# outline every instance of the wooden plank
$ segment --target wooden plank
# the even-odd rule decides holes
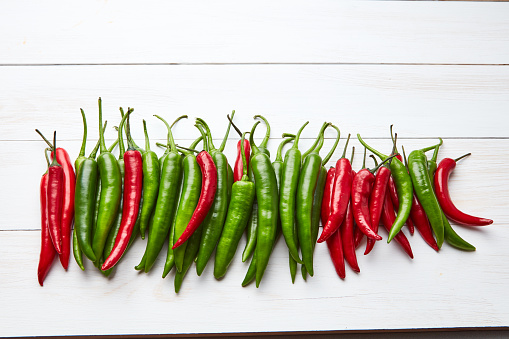
[[[0,3],[0,31],[9,33],[0,35],[1,54],[0,64],[153,63],[386,63],[507,64],[509,53],[509,3],[460,2],[416,2],[394,1],[360,2],[287,0],[279,1],[260,0],[255,4],[230,0],[218,0],[213,3],[203,0],[184,2],[146,1],[142,7],[135,1],[76,1],[72,3],[60,0],[41,2],[30,0]]]
[[[388,125],[394,124],[402,137],[508,137],[506,113],[509,102],[509,67],[484,66],[364,65],[211,65],[205,66],[8,66],[0,67],[0,114],[2,121],[0,128],[0,140],[40,140],[33,128],[38,128],[49,134],[56,129],[60,140],[80,140],[82,132],[79,108],[83,107],[88,115],[90,127],[89,138],[97,138],[97,97],[103,97],[104,118],[110,120],[110,127],[119,122],[118,106],[135,107],[133,135],[142,140],[141,119],[147,119],[151,137],[165,137],[165,126],[154,118],[152,114],[160,114],[171,120],[182,114],[189,114],[191,120],[198,115],[210,122],[214,135],[218,138],[223,134],[227,113],[237,109],[236,122],[246,131],[253,123],[252,117],[256,114],[263,114],[271,121],[274,137],[284,132],[297,130],[304,121],[318,118],[319,122],[326,120],[336,123],[344,133],[360,133],[366,137],[388,137]],[[189,129],[195,131],[192,122],[181,122],[175,130],[175,138],[188,138]],[[303,137],[315,137],[317,131],[306,127]]]
[[[438,158],[450,157],[454,158],[468,152],[472,152],[472,156],[456,167],[455,173],[451,178],[451,194],[459,207],[475,215],[485,216],[496,220],[495,225],[504,225],[509,224],[509,218],[506,211],[506,202],[503,198],[509,191],[509,182],[506,178],[505,172],[499,169],[504,167],[509,156],[509,139],[445,139]],[[46,169],[46,162],[43,155],[43,149],[45,145],[41,142],[19,142],[0,142],[0,147],[4,161],[0,165],[0,177],[13,179],[4,181],[4,192],[11,192],[0,196],[0,206],[13,206],[4,210],[0,230],[29,230],[40,229],[39,193],[38,188],[41,175]],[[432,144],[435,140],[425,139],[400,139],[400,144],[404,145],[407,152]],[[235,150],[237,137],[232,136],[227,145],[225,153],[230,163],[234,163],[236,155]],[[354,168],[361,168],[362,162],[362,147],[357,140],[351,140],[349,146],[356,146],[356,154],[354,160]],[[391,150],[390,139],[366,139],[371,145],[381,150]],[[74,141],[64,141],[60,145],[68,150],[72,159],[76,159],[79,149],[79,143]],[[334,166],[336,160],[340,157],[346,140],[342,139],[328,166]],[[273,160],[280,140],[276,139],[269,142],[269,146]],[[323,157],[329,150],[334,141],[328,139],[321,153]],[[301,148],[305,151],[312,142],[311,138],[300,141]],[[333,133],[329,131],[327,136],[332,137]],[[368,160],[368,165],[372,167],[372,161]],[[190,144],[187,139],[183,144]],[[318,128],[317,123],[313,127]]]

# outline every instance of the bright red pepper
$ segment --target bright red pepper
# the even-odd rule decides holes
[[[359,171],[354,177],[352,184],[351,201],[355,220],[358,228],[369,238],[376,240],[380,240],[383,238],[374,232],[371,225],[371,219],[369,209],[369,200],[373,184],[375,177],[368,169],[364,168]]]
[[[353,271],[360,272],[357,260],[355,251],[354,234],[354,229],[355,225],[354,222],[352,205],[350,202],[347,207],[347,211],[340,228],[341,233],[341,237],[343,248],[344,258]]]
[[[50,269],[56,254],[49,232],[48,224],[47,211],[47,199],[48,171],[41,177],[40,188],[40,197],[41,219],[41,248],[39,261],[37,274],[39,283],[42,287],[45,279]]]
[[[335,168],[331,166],[327,172],[326,182],[325,184],[321,207],[321,222],[323,227],[326,223],[330,214],[330,210],[332,193],[333,189],[335,173]]]
[[[386,193],[382,215],[382,222],[387,231],[389,232],[396,218],[396,213],[394,209],[394,206],[391,199],[389,191],[386,192]],[[406,237],[403,232],[398,232],[394,239],[413,260],[413,254],[409,243]]]
[[[240,139],[237,145],[237,156],[234,167],[233,171],[234,173],[234,182],[240,181],[242,179],[243,173],[243,166],[241,150],[241,142]],[[249,141],[246,138],[244,141],[244,151],[246,158],[247,162],[247,166],[249,169],[249,161],[250,157],[251,149]]]
[[[377,172],[374,183],[370,198],[369,204],[369,208],[371,219],[371,223],[372,229],[376,234],[378,231],[378,227],[379,225],[388,184],[391,172],[389,168],[382,165]],[[366,249],[364,254],[366,255],[372,250],[375,243],[374,239],[367,239]]]
[[[54,246],[58,254],[62,254],[62,236],[61,224],[63,200],[64,178],[64,172],[62,167],[58,162],[54,154],[52,162],[48,169],[47,207],[47,211],[49,232]],[[53,153],[56,152],[56,132],[54,132]]]
[[[456,161],[462,158],[462,156],[456,160],[449,158],[444,158],[439,164],[435,173],[434,180],[436,196],[446,216],[450,219],[457,223],[470,226],[484,226],[492,224],[494,220],[469,215],[459,210],[453,203],[449,193],[448,182],[450,174],[456,166]]]
[[[121,224],[115,242],[114,247],[100,269],[107,270],[113,267],[120,259],[124,253],[129,243],[138,215],[140,208],[140,203],[142,192],[143,178],[142,157],[139,151],[132,149],[128,149],[124,154],[124,164],[125,168],[124,181],[123,204],[122,217]]]
[[[202,151],[197,155],[196,159],[201,170],[202,174],[202,186],[199,200],[191,218],[186,228],[183,233],[173,245],[172,250],[178,247],[188,240],[194,232],[202,223],[209,211],[213,203],[217,187],[217,170],[212,158],[208,152]]]
[[[428,219],[424,210],[414,193],[413,199],[412,206],[410,214],[410,218],[412,219],[415,226],[421,235],[421,236],[429,246],[433,248],[435,251],[439,251],[435,238],[434,238],[432,229]]]

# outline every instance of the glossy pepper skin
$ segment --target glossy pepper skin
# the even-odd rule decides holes
[[[56,254],[49,232],[47,214],[47,194],[48,176],[47,172],[41,177],[40,186],[40,199],[41,221],[41,248],[38,267],[37,274],[39,283],[42,287],[46,276],[50,270]]]
[[[148,234],[147,246],[140,264],[135,268],[148,272],[153,265],[162,248],[167,237],[174,219],[179,197],[179,192],[182,175],[182,158],[178,152],[172,135],[170,126],[161,117],[157,117],[167,125],[168,131],[168,136],[169,150],[163,160],[158,195],[154,212]]]
[[[385,195],[390,176],[390,169],[385,166],[381,166],[378,170],[375,177],[375,182],[374,182],[369,201],[369,211],[371,218],[371,222],[372,230],[376,233],[378,233],[378,228],[380,221],[383,208],[383,204],[385,199]],[[365,255],[366,255],[373,249],[375,242],[372,238],[367,240]]]
[[[367,169],[361,169],[354,177],[352,183],[351,201],[355,219],[358,228],[369,238],[376,240],[380,240],[383,238],[373,231],[371,217],[369,211],[369,200],[371,193],[373,184],[375,180],[375,176]]]
[[[470,226],[484,226],[492,224],[494,220],[473,216],[465,213],[459,210],[454,204],[450,196],[448,184],[450,175],[456,166],[456,161],[450,158],[442,159],[437,168],[434,178],[434,185],[438,201],[443,211],[448,218],[459,224]]]
[[[396,216],[393,204],[392,203],[389,192],[386,193],[382,215],[382,223],[388,232],[390,232],[391,228],[394,224],[395,219],[396,221]],[[398,232],[394,238],[396,241],[408,255],[409,257],[413,259],[413,253],[410,244],[407,239],[403,232]]]
[[[431,226],[424,210],[420,204],[417,198],[414,193],[410,217],[413,221],[415,227],[421,235],[421,236],[428,245],[436,251],[439,251],[435,238],[433,236],[433,232]],[[445,235],[445,228],[444,233]]]
[[[95,229],[92,242],[92,247],[94,251],[96,259],[100,259],[103,253],[106,240],[109,232],[117,215],[118,208],[120,203],[122,187],[120,170],[116,158],[107,149],[104,142],[104,132],[102,128],[102,107],[101,98],[99,98],[99,111],[100,147],[101,152],[97,161],[101,183],[101,191],[96,229]]]
[[[343,250],[345,260],[354,272],[360,272],[356,255],[355,250],[354,236],[355,224],[353,216],[353,210],[350,202],[348,205],[346,214],[340,227]]]
[[[246,153],[244,147],[245,133],[241,141],[241,157],[243,161],[243,174],[242,178],[234,183],[232,187],[232,193],[224,226],[216,251],[214,266],[214,277],[218,279],[224,276],[236,252],[238,245],[248,221],[254,200],[255,192],[255,184],[249,180]]]
[[[390,177],[389,181],[388,188],[394,208],[397,210],[399,209],[399,200],[396,186],[392,177]],[[409,217],[406,222],[410,232],[410,234],[414,234],[414,225],[412,220],[410,216]]]
[[[209,153],[216,171],[216,190],[214,195],[212,204],[204,221],[200,246],[196,262],[196,272],[200,276],[208,263],[210,258],[220,239],[227,213],[229,200],[228,195],[229,186],[228,179],[228,162],[226,157],[223,152],[228,138],[231,126],[231,122],[229,123],[221,145],[217,150],[214,146],[211,133],[208,125],[204,120],[198,118],[197,120],[205,129],[208,140]],[[233,110],[231,119],[233,119],[235,113]]]
[[[282,168],[281,178],[281,182],[279,190],[279,204],[282,232],[289,250],[289,253],[296,262],[303,263],[299,256],[297,243],[298,241],[296,226],[295,215],[296,193],[299,180],[302,158],[301,152],[298,148],[298,144],[300,136],[304,128],[310,122],[306,122],[299,130],[296,136],[292,147],[286,152]]]
[[[251,146],[250,148],[249,140],[245,139],[242,146],[240,139],[237,145],[237,155],[236,160],[234,165],[233,174],[234,182],[236,182],[242,179],[243,175],[243,165],[242,158],[241,149],[243,146],[245,156],[247,160],[246,165],[248,169],[249,167],[249,163],[251,151]]]
[[[256,253],[257,257],[256,266],[256,285],[258,288],[268,263],[276,237],[279,213],[279,199],[276,176],[268,155],[261,152],[254,142],[253,136],[256,127],[259,123],[258,121],[252,128],[250,136],[250,143],[252,147],[253,155],[251,161],[251,165],[255,181],[256,195],[258,206],[258,224],[256,244]]]
[[[441,209],[433,189],[433,186],[429,176],[427,165],[427,160],[425,154],[420,150],[416,150],[411,152],[408,158],[408,170],[410,174],[416,196],[424,209],[429,220],[436,238],[437,245],[440,249],[444,239],[444,226],[442,216]]]

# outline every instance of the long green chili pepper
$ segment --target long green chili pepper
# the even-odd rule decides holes
[[[230,164],[228,162],[227,165],[227,169],[228,173],[227,180],[228,180],[227,184],[228,192],[228,203],[231,199],[232,188],[234,181],[234,175],[233,170]]]
[[[316,139],[320,141],[317,145],[304,159],[299,178],[296,194],[296,208],[297,232],[301,249],[302,259],[307,270],[312,277],[313,274],[313,258],[312,227],[312,214],[314,193],[318,179],[322,162],[322,158],[318,155],[323,144],[323,140],[322,136],[325,130],[330,124],[326,122],[322,126]]]
[[[409,217],[413,199],[413,190],[412,180],[405,165],[397,158],[393,158],[390,164],[391,174],[393,177],[398,193],[399,205],[397,216],[391,228],[392,238],[390,234],[387,241],[390,242],[395,235],[399,232]],[[381,153],[365,143],[359,134],[356,135],[361,144],[373,153],[378,156],[382,161],[389,157]]]
[[[244,287],[251,283],[255,279],[256,275],[257,259],[257,254],[256,250],[253,254],[253,256],[247,271],[244,279],[241,285]],[[273,251],[282,233],[280,228],[278,228],[276,233],[276,237],[274,243],[272,247],[272,251]]]
[[[102,128],[102,105],[101,98],[99,98],[99,117],[100,139],[100,149],[101,153],[98,158],[97,162],[101,179],[101,192],[97,224],[92,243],[92,247],[97,260],[101,257],[103,253],[105,243],[110,229],[117,215],[117,211],[119,206],[121,195],[121,175],[118,163],[113,154],[108,151],[105,145],[104,138],[104,132]]]
[[[201,191],[202,176],[200,167],[193,152],[184,152],[185,156],[183,160],[183,182],[177,212],[175,217],[174,232],[174,245],[184,232],[191,218],[198,203]],[[187,241],[172,251],[175,258],[175,265],[177,272],[182,272],[183,269],[184,259],[188,242]],[[200,125],[194,125],[201,131],[203,138],[204,149],[208,151],[208,147],[206,135]]]
[[[279,197],[276,176],[268,155],[261,152],[254,142],[253,137],[255,129],[259,122],[256,122],[251,130],[250,139],[253,155],[251,159],[251,165],[255,180],[256,196],[258,204],[258,224],[256,246],[257,259],[256,266],[256,286],[258,287],[261,281],[269,260],[275,240],[278,227],[279,209]]]
[[[169,150],[162,164],[159,190],[155,208],[148,235],[147,246],[143,257],[136,269],[148,272],[153,265],[166,240],[175,215],[176,208],[178,201],[178,196],[182,174],[182,159],[176,147],[171,130],[168,124],[163,118],[156,116],[165,123],[168,128],[168,132]]]
[[[158,157],[156,153],[150,150],[150,143],[147,131],[145,119],[143,123],[145,138],[145,152],[142,156],[143,172],[143,202],[141,210],[140,228],[141,238],[144,239],[146,231],[150,218],[152,215],[157,199],[159,189],[160,169],[160,165]]]
[[[220,239],[228,209],[228,162],[226,157],[223,153],[230,131],[231,123],[229,123],[221,145],[217,150],[215,149],[209,127],[203,119],[197,118],[197,120],[205,129],[208,140],[209,151],[217,170],[217,188],[212,206],[203,222],[203,227],[201,240],[196,265],[197,274],[200,276],[205,268],[210,258]],[[232,120],[236,111],[233,110],[231,118]]]
[[[247,162],[244,151],[244,147],[245,133],[243,133],[241,141],[241,152],[243,164],[243,175],[242,179],[234,183],[232,187],[232,194],[228,209],[225,224],[216,251],[214,267],[214,275],[217,280],[224,276],[236,252],[238,245],[248,221],[254,200],[255,192],[255,185],[250,180],[248,176]]]
[[[297,244],[298,241],[295,218],[295,200],[297,188],[299,181],[302,157],[301,152],[298,148],[298,143],[303,130],[309,122],[306,122],[299,130],[295,138],[293,146],[286,152],[282,168],[281,183],[279,190],[280,202],[280,215],[283,235],[289,250],[290,254],[295,261],[302,264],[303,263],[299,256]]]
[[[171,271],[175,264],[175,259],[174,250],[172,249],[172,245],[168,246],[167,255],[165,263],[162,277],[165,278],[167,274]],[[176,219],[175,218],[169,233],[169,244],[174,244],[174,232]],[[203,136],[199,136],[189,147],[194,149],[203,138]],[[200,236],[193,236],[187,241],[195,241],[195,239],[198,239],[198,243],[201,238],[201,227],[194,232],[200,232]],[[186,264],[186,257],[184,258],[184,267]],[[188,252],[186,248],[186,252],[185,256],[187,256]],[[189,154],[186,151],[185,154]]]

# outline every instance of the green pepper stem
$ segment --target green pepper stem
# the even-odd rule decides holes
[[[57,150],[56,143],[56,131],[54,131],[53,142],[53,159],[50,166],[60,166],[60,165],[57,160],[56,153],[56,148]]]
[[[304,128],[308,125],[309,121],[306,121],[301,127],[298,131],[295,137],[293,146],[291,147],[298,150],[298,143],[302,132]]]
[[[375,156],[371,154],[370,155],[370,156],[373,160],[375,164],[375,167],[378,167],[378,161],[377,161]]]
[[[124,125],[126,122],[126,118],[128,122],[128,118],[132,111],[128,110],[127,114],[123,115],[123,116],[120,122],[118,130],[119,150],[119,159],[123,159],[123,156],[125,152],[124,144],[123,139],[123,135]],[[129,138],[128,140],[128,146],[129,144]]]
[[[231,121],[228,125],[227,129],[225,133],[225,135],[221,144],[218,150],[221,152],[223,152],[225,148],[227,140],[229,136],[230,129],[232,125]],[[235,110],[233,110],[231,119],[233,119],[234,115],[235,115]]]
[[[374,174],[377,170],[387,162],[391,161],[390,160],[400,154],[398,153],[394,154],[392,154],[392,155],[388,157],[379,164],[376,161],[375,157],[371,155],[370,155],[375,161],[376,167],[372,169],[370,169],[368,168],[369,171]]]
[[[170,128],[173,128],[176,123],[182,119],[186,118],[187,120],[188,116],[189,115],[181,115],[183,116],[179,116],[170,126]]]
[[[89,157],[91,159],[95,159],[96,156],[98,151],[99,151],[100,143],[100,139],[99,139],[96,144],[94,148],[90,154]],[[103,129],[106,129],[107,125],[107,121],[105,121],[103,127]]]
[[[184,147],[177,144],[176,147],[177,145],[177,149],[182,150],[188,151],[191,152],[200,153],[200,151],[196,150],[196,149]]]
[[[267,148],[267,144],[269,140],[271,131],[270,124],[269,124],[267,119],[264,117],[260,115],[256,115],[255,114],[254,119],[260,118],[259,119],[263,120],[266,126],[266,133],[264,138],[258,147]]]
[[[98,100],[99,112],[99,130],[100,150],[100,154],[108,152],[105,144],[104,134],[104,130],[102,124],[102,100],[100,96]]]
[[[50,151],[51,153],[52,148],[48,148],[50,147],[46,148],[45,147],[45,152],[44,152],[48,167],[50,166],[50,162],[49,157],[47,152]]]
[[[337,136],[335,142],[333,146],[329,152],[323,160],[322,163],[323,164],[325,165],[330,159],[335,151],[340,140],[340,130],[336,126],[331,124],[330,127],[334,128],[337,132]]]
[[[53,149],[53,145],[41,132],[37,129],[34,130],[43,138],[43,139],[50,148]]]
[[[83,129],[84,129],[83,133],[83,137],[82,144],[80,149],[79,156],[82,157],[85,155],[86,146],[87,136],[87,123],[85,114],[83,109],[81,108],[80,107],[81,116],[82,114],[83,125]]]
[[[346,152],[349,142],[351,135],[349,132],[346,142],[341,158],[345,158],[346,154]]]
[[[328,122],[324,122],[319,132],[317,137],[314,142],[309,149],[302,154],[302,159],[303,159],[314,150],[317,146],[319,142],[321,134],[322,134],[326,127],[329,123]]]
[[[357,137],[360,143],[369,150],[376,155],[382,160],[383,160],[388,157],[388,156],[376,150],[367,144],[366,143],[361,137],[360,134],[357,134]]]
[[[253,155],[255,155],[259,153],[260,151],[258,147],[254,142],[254,133],[257,126],[259,125],[260,121],[257,121],[253,126],[250,132],[250,143],[252,150]]]
[[[195,127],[197,127],[200,132],[202,136],[203,144],[203,149],[208,152],[209,151],[209,147],[207,139],[207,134],[204,129],[202,125],[196,122]]]
[[[355,150],[355,147],[352,147],[352,151],[350,161],[351,165],[353,162]]]
[[[285,145],[295,139],[292,137],[289,138],[286,138],[282,140],[282,141],[278,147],[276,155],[275,161],[283,161],[282,152],[283,148]]]
[[[408,166],[406,154],[404,148],[404,146],[402,146],[403,158],[405,165],[405,167],[409,168],[408,167]]]
[[[208,125],[204,120],[200,118],[196,118],[197,123],[201,125],[205,130],[208,143],[208,147],[209,147],[208,151],[212,151],[216,150],[215,146],[213,144],[212,135],[211,137],[211,132]],[[229,127],[228,130],[229,132]]]
[[[453,160],[456,162],[457,162],[462,159],[466,157],[471,155],[471,153],[466,153],[468,154],[465,154]]]
[[[295,134],[287,133],[283,133],[282,136],[282,138],[292,137],[295,138],[296,136]]]
[[[128,109],[126,127],[127,125],[127,135],[128,149],[132,150],[140,148],[136,145],[136,144],[131,136],[130,127],[130,112],[131,114],[134,110],[135,109],[132,108]]]
[[[116,147],[119,142],[118,137],[110,146],[108,149],[108,153],[109,152],[111,153],[115,147]],[[118,128],[117,129],[118,131]]]
[[[233,114],[231,119],[229,115],[227,115],[227,118],[233,127],[236,132],[238,133],[240,137],[242,137],[242,133],[243,134],[238,127],[234,124],[232,120],[233,116]],[[233,112],[235,112],[234,110]]]
[[[436,149],[436,147],[440,147],[442,145],[443,141],[440,137],[439,139],[439,143],[431,146],[426,147],[420,150],[423,152],[427,152],[433,149]]]
[[[331,123],[327,123],[320,131],[319,141],[317,146],[313,150],[311,153],[315,154],[319,154],[320,151],[323,146],[325,137],[324,138],[324,133],[326,128],[332,125]]]
[[[443,142],[444,141],[440,138],[439,137],[440,142],[439,144],[435,146],[435,147],[431,161],[436,162],[438,154],[439,149]]]
[[[245,181],[249,181],[249,177],[248,172],[246,155],[245,154],[244,146],[245,134],[251,132],[244,132],[241,137],[241,154],[243,166],[243,176],[241,180]]]
[[[154,116],[162,121],[166,125],[168,134],[167,135],[168,144],[170,149],[170,152],[175,152],[177,151],[174,139],[172,133],[170,125],[168,124],[166,120],[158,115],[154,115]]]
[[[167,144],[163,144],[158,142],[156,142],[156,146],[167,149],[168,147],[168,145]]]
[[[145,148],[147,152],[150,151],[150,144],[147,130],[146,123],[146,122],[143,118],[143,126],[145,138]]]
[[[364,146],[364,151],[363,160],[362,169],[366,168],[365,167],[366,156],[367,150]]]
[[[203,136],[200,135],[197,139],[195,139],[191,145],[190,144],[189,148],[194,149],[195,149],[199,142],[203,140]]]
[[[393,130],[393,126],[391,123],[390,128],[391,139],[393,143],[393,149],[391,153],[391,154],[395,152],[397,152],[396,141],[395,137],[394,139]]]

